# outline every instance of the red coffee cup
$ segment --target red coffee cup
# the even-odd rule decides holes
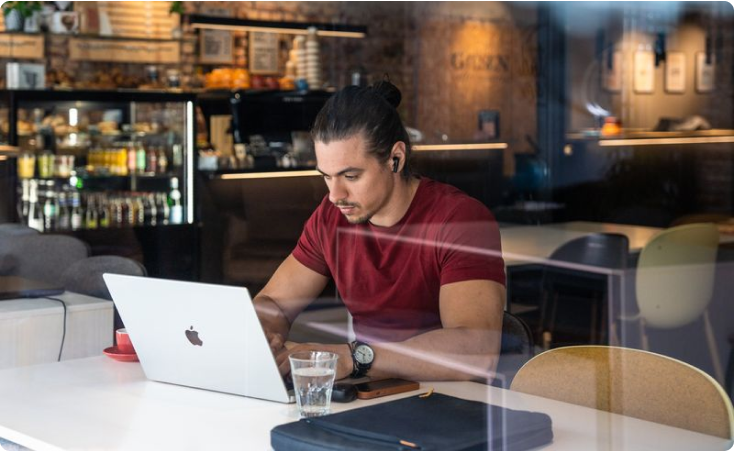
[[[134,348],[132,344],[129,336],[125,328],[117,329],[115,333],[117,347],[120,353],[129,354],[134,354],[135,352]]]

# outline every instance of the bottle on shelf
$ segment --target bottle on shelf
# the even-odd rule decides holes
[[[127,166],[129,174],[135,174],[137,171],[137,154],[130,144],[126,144],[127,152]]]
[[[101,196],[98,203],[98,226],[101,228],[109,228],[111,225],[111,217],[108,204],[107,196]]]
[[[71,214],[70,221],[72,230],[77,230],[82,229],[83,225],[83,212],[81,207],[81,203],[80,194],[77,192],[72,192],[71,197]]]
[[[161,174],[166,174],[168,169],[168,160],[164,147],[159,147],[158,150],[158,172]]]
[[[84,227],[87,229],[98,229],[98,214],[96,209],[94,196],[91,194],[87,194],[86,199],[86,209],[84,219]]]
[[[30,210],[30,180],[26,179],[21,179],[21,200],[18,206],[18,212],[20,221],[24,223],[28,223],[29,214]]]
[[[57,226],[57,230],[71,230],[71,210],[69,201],[69,197],[66,191],[62,190],[58,194],[58,201],[59,209]]]
[[[38,181],[34,179],[30,180],[29,195],[29,203],[28,226],[41,232],[44,230],[44,220],[40,204],[39,206],[38,189]]]
[[[47,190],[45,193],[45,201],[43,207],[43,227],[44,231],[55,231],[57,226],[58,212],[58,205],[55,191],[53,191],[51,185],[47,185]]]
[[[168,195],[164,192],[156,193],[156,199],[157,221],[158,224],[168,224],[171,210],[168,201]]]
[[[137,141],[135,148],[137,155],[136,166],[138,174],[144,174],[146,171],[146,151],[142,141]]]
[[[144,205],[145,213],[144,213],[146,225],[153,225],[153,226],[157,224],[157,210],[154,193],[149,193],[145,196]]]
[[[175,224],[179,224],[183,222],[183,207],[181,201],[182,194],[179,190],[179,182],[177,177],[172,177],[170,180],[170,185],[171,189],[169,194],[169,198],[170,214],[169,219],[170,223]]]

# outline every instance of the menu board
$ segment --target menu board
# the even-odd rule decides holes
[[[273,74],[278,73],[278,35],[274,33],[256,32],[251,32],[249,36],[249,60],[250,72],[253,74]]]
[[[140,63],[178,64],[180,60],[180,43],[176,41],[163,41],[159,42],[149,41],[94,39],[71,37],[69,41],[69,59],[74,60],[116,62],[128,62],[133,61]]]
[[[44,40],[43,36],[34,35],[2,34],[0,37],[0,57],[5,58],[34,59],[39,59],[44,58]]]

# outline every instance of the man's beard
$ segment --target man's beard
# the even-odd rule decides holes
[[[342,213],[346,220],[351,224],[362,224],[368,222],[372,218],[373,214],[368,214],[360,217],[348,216]],[[339,201],[334,204],[337,207],[352,207],[356,209],[361,207],[357,204],[341,201]]]

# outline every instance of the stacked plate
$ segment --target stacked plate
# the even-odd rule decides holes
[[[315,28],[309,28],[309,33],[305,43],[305,76],[310,87],[316,88],[322,85],[321,77],[321,67],[320,50]]]

